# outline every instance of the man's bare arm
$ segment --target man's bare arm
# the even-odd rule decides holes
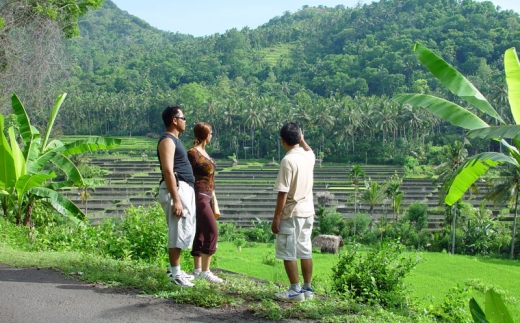
[[[275,235],[279,233],[279,226],[281,218],[282,213],[286,203],[288,194],[287,192],[278,192],[277,199],[276,207],[274,213],[272,225],[272,231]]]
[[[309,151],[313,149],[308,145],[304,139],[303,131],[301,134],[300,143],[299,143],[302,148],[306,151]]]
[[[163,177],[167,188],[172,198],[174,203],[172,213],[176,216],[183,216],[183,212],[182,203],[179,195],[177,189],[177,183],[175,178],[173,169],[174,165],[175,145],[172,140],[164,139],[159,144],[158,148],[161,161],[162,171]]]

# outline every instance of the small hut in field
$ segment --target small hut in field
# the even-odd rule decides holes
[[[335,254],[338,253],[340,247],[345,245],[341,236],[327,235],[319,235],[312,240],[312,244],[313,248],[320,248],[322,253],[331,253]]]

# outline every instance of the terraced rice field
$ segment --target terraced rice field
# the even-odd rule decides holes
[[[85,211],[91,220],[97,221],[107,216],[122,216],[129,206],[146,206],[154,203],[154,194],[157,189],[160,178],[159,166],[155,156],[151,151],[149,155],[138,155],[132,158],[125,156],[100,155],[92,158],[91,164],[99,166],[110,173],[104,177],[105,184],[89,191],[90,197],[85,204],[81,204],[78,191],[74,189],[63,192]],[[221,221],[234,221],[238,226],[249,227],[254,219],[270,220],[275,206],[276,195],[272,188],[278,171],[277,166],[267,165],[241,165],[232,168],[229,160],[217,161],[218,166],[216,178],[217,196],[222,214]],[[348,174],[353,166],[347,165],[325,165],[316,167],[314,173],[315,182],[314,193],[327,192],[333,196],[327,207],[334,207],[347,218],[354,215],[354,188],[348,180]],[[432,208],[438,207],[438,189],[429,179],[404,179],[401,188],[404,193],[402,204],[402,210],[406,209],[409,204],[416,201],[426,203]],[[364,165],[360,167],[366,172],[366,178],[380,183],[386,180],[396,172],[402,176],[402,169],[397,166]],[[393,218],[389,200],[373,208],[375,221],[383,217]],[[430,228],[434,229],[440,226],[444,215],[430,215]],[[359,200],[355,210],[368,213],[368,206]],[[480,204],[480,198],[472,198],[475,205]],[[314,203],[318,205],[317,196]]]

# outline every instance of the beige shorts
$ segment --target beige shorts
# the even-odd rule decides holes
[[[309,217],[294,217],[287,219],[282,219],[280,222],[280,231],[277,235],[276,242],[276,253],[275,257],[281,259],[285,260],[308,259],[312,259],[312,247],[311,238],[314,216]]]
[[[190,185],[183,181],[179,181],[178,193],[183,205],[183,216],[179,217],[172,214],[173,210],[173,200],[164,182],[160,184],[158,199],[165,213],[168,229],[168,248],[191,249],[194,238],[196,226],[196,221],[195,195],[194,190]]]

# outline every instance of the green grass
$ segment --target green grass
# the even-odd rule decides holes
[[[484,293],[487,288],[502,289],[508,298],[515,302],[506,303],[512,316],[516,321],[520,321],[520,262],[518,261],[436,253],[421,253],[420,255],[423,259],[405,280],[406,285],[410,290],[410,295],[425,309],[429,307],[431,301],[433,305],[438,306],[452,287],[465,286],[469,283],[470,288],[478,282],[485,287],[480,291],[472,287],[472,295],[480,304],[484,304]],[[281,260],[276,260],[274,266],[266,265],[263,260],[274,255],[274,246],[270,244],[259,244],[254,247],[243,247],[241,252],[237,252],[236,247],[230,242],[219,242],[217,254],[217,267],[277,283],[286,285],[288,281]],[[337,263],[337,255],[322,254],[318,251],[313,254],[314,272],[313,285],[318,293],[328,290],[332,273],[331,268]]]
[[[264,54],[266,60],[271,67],[275,66],[278,62],[284,55],[288,55],[291,49],[292,48],[296,46],[293,44],[279,44],[272,47],[266,48],[261,50],[261,53]]]
[[[6,240],[4,236],[0,245],[0,263],[21,267],[36,267],[57,269],[68,275],[73,272],[82,272],[81,280],[104,283],[110,286],[137,288],[143,293],[175,299],[176,302],[193,304],[205,307],[236,306],[246,306],[261,316],[276,320],[287,318],[305,318],[320,319],[325,322],[338,322],[342,321],[361,322],[433,322],[427,318],[418,318],[422,312],[403,312],[387,311],[379,308],[355,304],[328,297],[331,271],[337,260],[337,255],[314,253],[314,275],[313,284],[318,296],[316,301],[288,306],[275,301],[272,295],[276,292],[286,288],[288,282],[281,261],[274,259],[274,244],[256,244],[244,247],[240,253],[232,242],[220,242],[215,257],[214,266],[234,272],[266,280],[264,283],[234,275],[224,274],[225,283],[218,286],[210,286],[200,281],[194,289],[182,290],[169,283],[164,273],[164,263],[154,264],[109,259],[99,256],[76,252],[29,252],[11,248],[4,243],[22,245],[24,244]],[[520,318],[519,299],[511,301],[520,294],[520,262],[514,261],[434,253],[421,253],[423,260],[405,281],[410,288],[410,302],[417,300],[427,309],[432,295],[434,304],[438,305],[450,288],[459,285],[463,286],[469,280],[473,280],[473,286],[481,285],[502,289],[510,301],[506,304],[512,316],[518,322]],[[476,287],[472,294],[480,304],[484,304],[483,294]],[[23,229],[18,233],[13,229],[5,233],[13,239],[23,236]]]
[[[473,281],[480,281],[488,288],[492,287],[496,289],[500,289],[506,292],[506,296],[517,299],[514,304],[507,304],[512,306],[508,306],[512,316],[518,321],[520,320],[520,262],[513,260],[498,259],[438,253],[423,253],[421,257],[425,260],[418,264],[416,269],[405,280],[412,288],[412,295],[418,298],[425,307],[428,305],[428,299],[433,295],[433,304],[438,305],[451,287],[455,287],[458,284],[462,286],[466,283]],[[473,288],[473,294],[479,303],[483,305],[484,299],[483,291],[479,291]]]

